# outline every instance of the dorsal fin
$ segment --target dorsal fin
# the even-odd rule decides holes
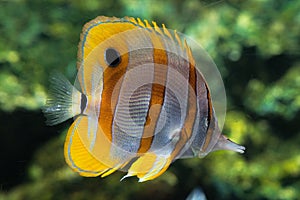
[[[153,27],[149,24],[148,20],[144,20],[146,27],[152,30],[153,30]]]
[[[139,24],[138,23],[135,18],[131,17],[124,17],[124,19],[129,21],[135,24]]]
[[[163,33],[162,33],[160,28],[157,26],[156,22],[152,21],[152,23],[154,26],[154,30],[160,34],[163,35]]]
[[[189,47],[186,40],[184,38],[184,48],[187,52],[188,58],[189,58],[189,62],[190,62],[192,66],[195,66],[196,64],[192,54],[191,48]]]
[[[178,35],[177,31],[175,29],[174,34],[175,38],[178,44],[180,45],[181,49],[183,49],[182,43],[181,40]]]
[[[146,27],[144,23],[142,22],[140,18],[137,18],[138,24],[139,25],[145,28]]]
[[[143,21],[139,18],[128,17],[124,17],[124,18],[118,20],[120,21],[125,20],[123,21],[128,21],[134,24],[143,28],[147,28],[149,31],[153,31],[153,30],[160,35],[166,36],[168,38],[172,41],[177,43],[180,46],[181,50],[188,51],[189,48],[188,45],[183,43],[182,40],[182,39],[178,34],[176,30],[171,30],[171,31],[166,28],[165,24],[162,24],[162,28],[159,27],[155,21],[152,21],[152,27],[148,20],[143,20]],[[116,18],[117,22],[118,21],[117,19],[119,18]],[[106,17],[105,19],[107,19]]]
[[[112,17],[100,16],[95,19],[86,24],[85,23],[81,37],[81,41],[83,41],[85,35],[89,30],[92,27],[96,24],[115,22],[119,22],[130,23],[138,27],[144,28],[151,32],[155,33],[161,36],[163,36],[173,42],[180,47],[181,50],[187,53],[190,60],[194,62],[193,56],[192,55],[191,50],[186,41],[178,34],[176,30],[170,30],[166,28],[165,24],[162,24],[162,28],[159,27],[155,21],[154,22],[153,20],[151,25],[148,20],[143,20],[143,21],[139,18],[135,18],[126,16],[122,18]],[[78,53],[80,61],[82,58],[82,53],[80,48]],[[80,43],[81,47],[82,43]]]
[[[172,36],[168,30],[165,26],[166,25],[162,24],[163,30],[165,35],[171,39],[172,40],[174,40]]]

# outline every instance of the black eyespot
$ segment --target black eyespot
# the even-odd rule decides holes
[[[104,57],[106,62],[109,67],[115,67],[119,65],[121,61],[121,58],[119,53],[116,49],[112,48],[107,48],[104,54]]]

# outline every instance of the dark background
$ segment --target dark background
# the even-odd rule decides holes
[[[183,0],[167,1],[83,0],[68,1],[58,0],[41,1],[35,0],[14,0],[10,1],[0,0],[0,199],[184,199],[196,187],[201,187],[208,199],[297,199],[300,195],[300,156],[299,152],[300,136],[300,92],[300,1],[294,0],[281,1],[265,0],[242,1],[238,0],[218,1]],[[84,178],[71,171],[64,161],[63,154],[63,145],[67,129],[73,120],[51,127],[46,126],[40,107],[44,105],[48,86],[48,77],[51,71],[56,70],[60,71],[72,81],[76,73],[76,66],[77,47],[82,25],[99,15],[114,16],[120,17],[131,16],[155,21],[159,24],[164,23],[168,28],[177,30],[190,36],[200,43],[213,59],[221,72],[227,93],[227,114],[223,132],[235,141],[247,147],[246,153],[242,155],[225,151],[215,152],[202,159],[197,158],[176,161],[163,175],[153,181],[138,183],[135,177],[119,182],[124,173],[119,171],[105,178]]]

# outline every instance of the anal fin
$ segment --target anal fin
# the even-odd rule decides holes
[[[92,177],[98,176],[104,173],[112,167],[107,166],[102,163],[92,155],[88,148],[90,145],[86,144],[89,143],[83,139],[80,134],[87,134],[88,130],[88,116],[79,116],[73,123],[69,129],[65,143],[64,149],[65,159],[67,163],[74,171],[78,172],[81,176]]]
[[[118,165],[115,167],[110,169],[101,175],[101,178],[105,177],[111,174],[121,168],[122,168],[128,164],[128,162],[124,162],[126,163]]]

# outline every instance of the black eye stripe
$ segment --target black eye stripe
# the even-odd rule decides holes
[[[121,61],[121,57],[119,53],[116,49],[112,48],[108,48],[105,50],[104,57],[106,62],[109,67],[115,67],[119,65]]]

